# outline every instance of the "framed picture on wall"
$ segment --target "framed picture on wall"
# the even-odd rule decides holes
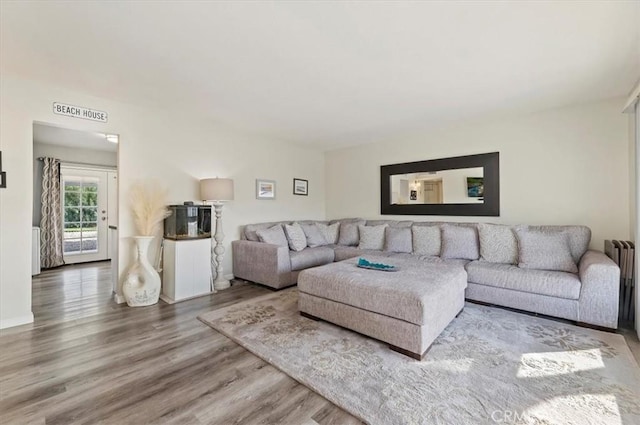
[[[256,179],[256,198],[260,200],[275,200],[276,196],[276,183],[274,180]]]
[[[484,195],[484,179],[481,177],[466,177],[467,196],[471,198],[482,198]]]
[[[308,180],[307,180],[295,178],[293,180],[293,194],[295,195],[299,195],[308,196]]]

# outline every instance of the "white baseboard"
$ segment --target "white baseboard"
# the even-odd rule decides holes
[[[125,297],[116,293],[114,293],[114,300],[117,304],[121,304],[126,302]]]
[[[27,315],[6,319],[0,320],[0,329],[3,329],[22,325],[29,324],[34,322],[34,317],[32,312]]]
[[[225,279],[230,281],[234,279],[234,275],[232,274],[228,274],[224,275],[224,277]]]

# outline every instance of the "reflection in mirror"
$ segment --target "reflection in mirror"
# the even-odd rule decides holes
[[[396,215],[445,215],[468,216],[500,216],[499,152],[489,153],[385,165],[380,166],[380,196],[381,214]]]
[[[413,204],[480,204],[484,202],[484,190],[483,167],[472,168],[391,175],[390,177],[391,203],[396,205]]]

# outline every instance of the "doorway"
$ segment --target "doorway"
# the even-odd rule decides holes
[[[436,180],[423,180],[423,198],[425,204],[443,204],[443,183],[441,178]]]
[[[63,245],[63,255],[65,264],[74,264],[83,262],[109,260],[109,248],[108,231],[110,212],[108,207],[117,201],[116,171],[87,168],[82,168],[77,166],[61,165],[61,196],[63,213],[61,215],[64,230]]]
[[[38,274],[37,264],[41,269],[88,262],[117,260],[117,237],[112,237],[112,229],[117,229],[118,193],[117,165],[119,139],[117,135],[77,130],[34,121],[33,128],[34,177],[33,217],[34,235],[33,260],[39,257],[40,261],[34,261],[33,275]]]

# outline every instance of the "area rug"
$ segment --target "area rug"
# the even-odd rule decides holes
[[[298,381],[365,422],[372,424],[482,424],[486,423],[533,424],[640,424],[640,370],[622,336],[583,328],[496,308],[467,304],[462,314],[450,324],[432,346],[424,360],[420,362],[391,351],[385,344],[325,322],[317,322],[300,316],[297,309],[297,289],[291,289],[267,295],[204,314],[199,319]]]

